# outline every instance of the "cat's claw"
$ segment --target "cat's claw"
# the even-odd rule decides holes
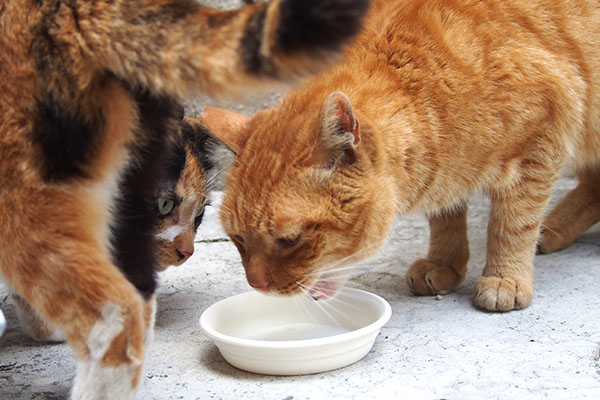
[[[522,280],[516,280],[507,278],[491,277],[482,277],[476,283],[474,299],[473,300],[476,306],[492,311],[508,311],[525,308],[531,303],[533,296],[533,285],[529,282]]]

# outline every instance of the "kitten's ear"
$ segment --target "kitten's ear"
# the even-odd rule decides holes
[[[186,117],[181,121],[180,128],[181,137],[186,150],[190,152],[200,163],[202,170],[199,176],[204,176],[206,180],[206,187],[207,191],[218,190],[223,190],[225,182],[223,178],[227,175],[226,171],[233,165],[236,157],[234,151],[220,140],[215,138],[211,131],[197,118],[192,118]]]
[[[352,105],[347,95],[341,92],[333,92],[325,99],[322,110],[322,115],[321,136],[327,153],[328,161],[332,167],[342,162],[351,161],[354,155],[354,151],[360,143],[360,125],[354,113]]]
[[[235,153],[239,153],[244,146],[249,136],[250,132],[247,128],[248,123],[252,117],[243,114],[228,110],[206,106],[203,106],[204,114],[200,114],[196,118],[208,131],[211,135],[231,148]]]

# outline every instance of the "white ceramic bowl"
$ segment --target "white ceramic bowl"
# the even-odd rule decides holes
[[[5,330],[6,325],[6,321],[3,313],[1,309],[0,310],[0,337],[2,336]]]
[[[234,296],[216,303],[204,311],[200,319],[201,327],[209,337],[213,339],[221,354],[231,365],[246,371],[272,375],[296,375],[322,372],[346,366],[363,358],[370,350],[380,329],[391,317],[391,308],[388,302],[375,294],[356,289],[344,288],[332,299],[314,301],[307,296],[281,297],[267,296],[255,291]]]

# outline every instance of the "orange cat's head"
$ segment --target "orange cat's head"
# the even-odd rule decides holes
[[[380,151],[372,137],[372,128],[357,117],[347,96],[339,91],[328,95],[288,96],[276,107],[249,117],[222,110],[208,108],[201,120],[211,133],[228,144],[238,155],[228,177],[221,213],[222,225],[239,250],[249,284],[260,291],[285,295],[304,291],[315,297],[329,297],[343,284],[339,267],[373,253],[384,241],[393,220],[393,202],[391,186],[373,156]]]

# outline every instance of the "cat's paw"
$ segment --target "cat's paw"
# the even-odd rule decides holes
[[[419,259],[412,264],[407,273],[405,278],[408,285],[412,292],[418,295],[427,295],[446,294],[454,290],[463,279],[451,268],[437,265],[426,259]]]
[[[481,277],[476,283],[474,299],[473,300],[476,306],[492,311],[508,311],[525,308],[531,303],[533,296],[533,285],[529,282],[522,280],[516,280],[507,278],[491,277]]]
[[[574,240],[574,238],[567,237],[563,235],[556,229],[551,229],[545,228],[541,231],[537,247],[537,252],[540,254],[546,254],[554,252],[565,248],[569,246]]]

